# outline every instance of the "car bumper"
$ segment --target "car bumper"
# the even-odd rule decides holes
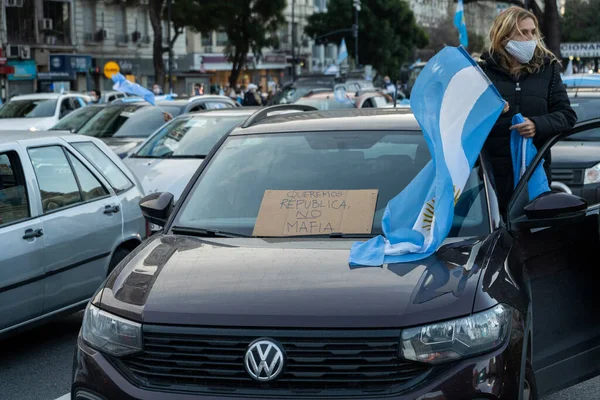
[[[513,331],[510,339],[500,348],[493,352],[449,365],[436,368],[434,374],[410,389],[399,394],[383,396],[366,395],[358,398],[381,398],[397,400],[424,400],[428,399],[443,400],[484,400],[518,400],[523,344],[523,336],[520,327],[515,328],[513,320]],[[80,335],[74,361],[73,382],[71,392],[72,400],[140,399],[187,400],[195,399],[216,400],[233,400],[256,399],[256,396],[236,396],[224,394],[192,394],[150,390],[138,387],[125,378],[103,355],[86,345]],[[288,400],[295,397],[290,396],[268,397],[268,399]],[[344,398],[337,396],[329,398]],[[316,396],[307,398],[319,398]]]

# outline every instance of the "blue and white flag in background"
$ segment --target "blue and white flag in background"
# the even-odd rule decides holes
[[[385,236],[378,236],[366,242],[355,243],[351,250],[349,262],[351,266],[380,266],[386,263],[408,262],[423,259],[434,253],[446,238],[452,226],[455,204],[464,188],[473,166],[491,129],[500,115],[504,105],[503,99],[476,63],[463,48],[446,47],[431,59],[419,74],[412,91],[410,101],[412,110],[423,131],[432,159],[404,190],[388,203],[382,219],[382,229]]]
[[[537,150],[531,138],[523,138],[515,128],[511,132],[511,136],[510,140],[513,169],[514,183],[515,188],[533,159],[537,155]],[[541,194],[550,191],[547,176],[543,167],[543,160],[536,168],[528,183],[529,200],[531,201]],[[513,125],[519,124],[526,121],[520,113],[514,116],[512,120]]]
[[[574,87],[572,88],[581,87],[600,87],[600,74],[596,74],[578,73],[580,74],[566,75],[562,75],[561,77],[564,85],[568,87]]]
[[[142,98],[149,103],[153,105],[156,105],[154,93],[136,83],[131,82],[126,79],[122,74],[117,73],[112,76],[113,84],[113,90],[125,93],[136,95]]]
[[[573,60],[574,59],[570,58],[567,67],[566,67],[564,72],[564,76],[572,76],[573,74]]]
[[[463,0],[458,0],[456,11],[454,19],[454,24],[458,31],[460,44],[461,45],[466,48],[468,47],[468,37],[466,23],[465,19],[464,12]]]
[[[345,40],[346,39],[342,38],[341,45],[340,43],[337,60],[337,65],[340,65],[344,60],[348,58],[348,54],[346,45]]]

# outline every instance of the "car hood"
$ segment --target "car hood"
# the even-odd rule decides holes
[[[133,158],[129,157],[124,159],[123,161],[140,181],[146,194],[157,192],[171,192],[177,201],[191,178],[202,163],[203,159],[161,159]]]
[[[108,147],[116,153],[122,158],[131,152],[145,140],[145,138],[127,137],[122,137],[120,138],[101,138]]]
[[[0,119],[0,130],[28,130],[34,126],[37,130],[48,130],[57,123],[51,116],[47,118],[14,118]]]
[[[468,315],[472,312],[479,277],[489,241],[464,240],[444,245],[435,255],[418,262],[369,267],[350,268],[348,262],[352,240],[272,239],[247,238],[235,239],[203,239],[183,236],[157,235],[147,241],[111,274],[100,294],[99,306],[107,311],[135,321],[152,324],[276,327],[351,328],[397,327],[415,325]]]
[[[552,168],[587,168],[600,163],[600,142],[584,141],[564,141],[556,144],[551,148],[552,164]]]

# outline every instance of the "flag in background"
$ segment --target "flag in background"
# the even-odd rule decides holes
[[[407,262],[423,259],[434,253],[446,238],[451,228],[454,215],[454,206],[460,195],[490,131],[504,107],[504,101],[490,81],[464,48],[446,47],[431,59],[418,76],[411,94],[410,102],[413,113],[421,127],[431,155],[432,159],[404,190],[391,200],[386,207],[382,221],[382,229],[385,236],[378,236],[366,242],[355,243],[351,250],[349,262],[351,266],[379,266],[385,263]]]
[[[564,76],[572,76],[573,74],[573,59],[570,59],[568,64],[566,68],[565,69]]]
[[[152,92],[147,89],[136,83],[131,82],[125,78],[122,74],[118,73],[112,75],[112,79],[114,83],[113,90],[125,93],[132,94],[142,97],[144,100],[153,105],[156,105],[155,100],[155,96]]]
[[[468,37],[466,24],[464,15],[464,11],[463,0],[458,0],[455,17],[454,18],[454,24],[458,31],[460,44],[461,45],[466,48],[468,47]]]
[[[345,40],[346,39],[342,38],[341,45],[340,43],[337,60],[337,64],[340,65],[344,60],[348,58],[348,54],[346,45]]]
[[[533,159],[537,155],[537,150],[531,138],[523,138],[516,129],[512,129],[510,137],[514,182],[515,189],[520,179],[523,175]],[[543,160],[536,168],[528,183],[529,200],[531,201],[541,194],[550,191],[546,173],[543,167]],[[513,125],[519,124],[525,122],[525,118],[519,113],[513,117],[512,122]]]

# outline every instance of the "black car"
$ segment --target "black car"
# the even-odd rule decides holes
[[[589,208],[581,198],[561,192],[546,193],[529,203],[527,184],[536,165],[558,137],[541,150],[516,189],[506,219],[500,215],[487,156],[482,154],[457,202],[451,234],[435,254],[419,262],[353,268],[348,263],[351,244],[382,233],[381,222],[386,203],[407,185],[431,158],[415,117],[404,110],[385,109],[300,112],[267,118],[270,107],[256,113],[219,142],[197,172],[174,207],[170,193],[154,193],[140,202],[147,220],[165,227],[121,262],[87,306],[75,354],[72,399],[294,399],[534,399],[600,373],[600,314],[596,309],[596,249],[599,243],[598,207]],[[290,203],[263,202],[277,190],[307,205],[327,201],[321,193],[378,189],[370,233],[351,235],[323,230],[290,232],[287,236],[253,233],[292,214],[283,214]],[[574,133],[599,125],[599,120],[576,127]],[[301,210],[309,227],[315,215]],[[308,110],[297,106],[278,106],[287,109]]]
[[[591,128],[568,137],[552,148],[552,178],[554,186],[558,189],[584,197],[589,204],[600,204],[600,129],[591,127]],[[596,89],[584,89],[568,89],[571,104],[576,113],[580,122],[600,118],[600,91]]]

